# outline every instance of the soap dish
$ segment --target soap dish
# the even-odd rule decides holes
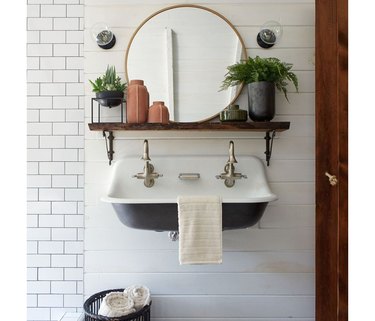
[[[248,116],[247,115],[247,111],[245,110],[239,109],[239,105],[229,105],[227,108],[220,112],[219,118],[220,116],[220,121],[224,122],[225,121],[247,121]]]

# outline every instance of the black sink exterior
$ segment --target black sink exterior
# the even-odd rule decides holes
[[[158,231],[178,231],[178,212],[177,203],[156,203],[134,204],[130,204],[112,203],[113,206],[121,222],[125,225],[131,228]],[[268,203],[269,202],[260,202],[258,203],[222,203],[222,209],[223,213],[222,218],[223,230],[240,229],[246,228],[252,226],[258,222],[262,216]]]

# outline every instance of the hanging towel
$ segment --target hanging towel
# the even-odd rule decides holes
[[[135,285],[134,285],[127,287],[124,291],[134,302],[134,306],[137,311],[138,311],[148,304],[150,304],[150,291],[147,287],[143,286]]]
[[[179,196],[177,200],[178,206],[179,238],[179,256],[180,264],[217,264],[222,263],[222,205],[220,196]]]
[[[103,299],[100,306],[98,313],[100,315],[108,317],[121,317],[136,312],[134,306],[134,302],[126,293],[122,292],[109,292]]]

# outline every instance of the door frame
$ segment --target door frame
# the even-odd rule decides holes
[[[316,0],[316,29],[315,33],[316,47],[316,176],[316,297],[316,321],[348,321],[348,315],[348,0]],[[336,176],[338,181],[334,187],[329,182],[326,172]]]

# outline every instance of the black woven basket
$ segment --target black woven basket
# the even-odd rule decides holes
[[[99,310],[101,303],[103,299],[108,293],[113,292],[123,292],[125,289],[115,289],[111,290],[108,290],[97,293],[88,298],[83,305],[85,313],[85,321],[92,321],[96,320],[103,321],[150,321],[150,311],[151,303],[140,310],[134,313],[121,317],[110,317],[102,316],[97,314]]]

